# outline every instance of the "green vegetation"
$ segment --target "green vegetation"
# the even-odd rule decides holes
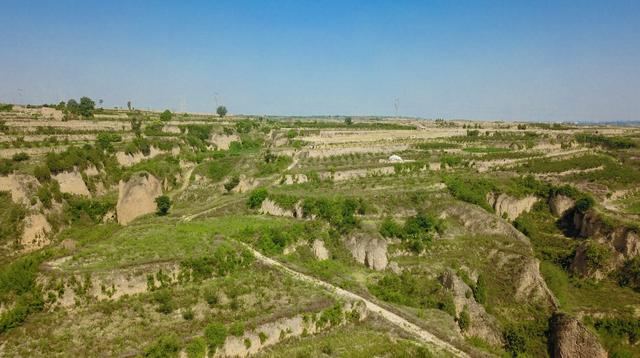
[[[161,121],[162,121],[166,122],[171,120],[173,116],[173,113],[167,109],[161,113],[159,117]]]
[[[495,184],[486,179],[467,176],[448,175],[443,178],[443,180],[452,195],[457,199],[481,206],[488,211],[493,212],[493,208],[489,204],[486,199],[488,193],[495,190]]]
[[[444,222],[423,212],[420,212],[414,216],[407,219],[402,227],[391,218],[385,218],[380,225],[379,230],[380,234],[384,237],[393,238],[399,238],[404,241],[409,249],[416,253],[421,253],[425,246],[432,241],[434,232],[442,233],[444,230]]]
[[[634,141],[629,138],[621,137],[610,137],[601,135],[587,134],[576,134],[575,137],[576,140],[581,143],[585,143],[593,145],[599,145],[605,147],[609,149],[627,149],[636,147],[637,145]]]
[[[220,118],[222,118],[226,116],[227,112],[227,108],[224,106],[218,106],[216,110],[216,112]]]
[[[223,345],[226,339],[228,333],[226,328],[223,324],[219,323],[210,323],[205,327],[204,334],[205,339],[208,346],[211,352],[215,352],[217,348]]]
[[[171,202],[170,198],[166,195],[161,195],[155,199],[156,205],[157,205],[157,209],[156,214],[160,216],[162,216],[167,215],[172,203]]]
[[[255,188],[250,194],[247,204],[249,207],[254,209],[260,207],[262,203],[268,196],[268,192],[266,188]]]
[[[6,104],[0,103],[0,112],[7,112],[12,111],[13,107],[13,105],[11,104]]]

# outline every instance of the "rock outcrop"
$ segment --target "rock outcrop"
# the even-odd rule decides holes
[[[578,320],[562,313],[558,313],[553,316],[550,323],[551,333],[550,337],[552,353],[553,357],[566,358],[577,358],[581,357],[588,358],[606,358],[608,354],[599,342],[597,336],[590,331]]]
[[[91,195],[84,181],[80,172],[76,170],[59,173],[52,177],[59,183],[61,192],[66,193],[83,196],[90,197]]]
[[[329,258],[329,252],[326,248],[323,241],[317,239],[313,241],[312,245],[312,249],[315,256],[318,260],[325,260]]]
[[[134,175],[126,182],[121,180],[119,184],[119,194],[116,209],[118,222],[122,225],[126,225],[137,217],[154,212],[157,207],[154,199],[162,195],[162,185],[159,180],[152,175],[147,173],[139,173]]]
[[[349,249],[356,261],[374,270],[384,270],[387,266],[388,262],[387,253],[387,242],[377,234],[372,236],[363,234],[355,234],[347,239],[345,242],[345,246]]]
[[[468,336],[476,336],[481,338],[493,345],[498,346],[502,344],[502,337],[500,328],[496,319],[486,311],[482,305],[476,302],[471,289],[462,279],[457,276],[453,270],[447,269],[441,277],[441,281],[444,287],[452,293],[456,310],[456,314],[458,317],[463,310],[467,309],[470,319],[470,326],[462,333]]]
[[[549,200],[549,204],[550,210],[553,215],[557,217],[564,217],[570,210],[574,208],[575,204],[575,200],[567,196],[558,194],[550,197]]]
[[[527,196],[521,199],[515,198],[503,193],[500,194],[496,193],[490,193],[486,195],[489,203],[495,210],[498,215],[512,221],[524,212],[529,212],[537,201],[537,197],[533,196]]]

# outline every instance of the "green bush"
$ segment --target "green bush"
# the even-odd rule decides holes
[[[226,339],[227,335],[227,329],[223,324],[219,323],[210,323],[205,327],[204,332],[204,336],[208,346],[212,353],[216,351],[217,348],[223,345]]]
[[[481,206],[488,211],[493,212],[493,208],[489,204],[486,199],[487,194],[496,189],[495,185],[491,182],[485,179],[479,178],[456,176],[445,176],[443,179],[451,194],[457,199]]]
[[[210,278],[215,274],[220,276],[224,276],[240,268],[247,267],[253,261],[253,257],[249,251],[244,249],[239,250],[226,243],[222,243],[216,248],[212,256],[194,257],[183,260],[181,263],[182,268],[190,273],[189,278],[195,281],[199,281]]]
[[[598,243],[592,240],[590,240],[584,243],[584,253],[587,265],[590,269],[595,270],[599,270],[605,268],[609,260],[612,256],[612,251],[608,246]]]
[[[594,327],[601,333],[614,337],[622,339],[627,339],[631,345],[635,345],[640,339],[640,320],[633,318],[626,317],[624,318],[610,318],[600,318],[595,320]]]
[[[168,110],[163,111],[160,115],[160,120],[166,122],[171,120],[173,116],[173,113],[167,109]]]
[[[162,195],[156,198],[155,197],[156,206],[157,204],[157,209],[156,214],[160,216],[164,216],[167,215],[172,203],[171,202],[170,198],[166,195]]]
[[[12,156],[12,160],[16,162],[19,162],[29,160],[30,157],[27,153],[23,152],[18,152],[20,153],[16,153]]]
[[[201,358],[205,356],[206,350],[206,343],[203,337],[196,337],[187,345],[186,349],[187,357],[190,358]]]
[[[234,321],[236,322],[232,323],[229,329],[229,334],[233,336],[238,337],[243,336],[245,331],[245,327],[244,323],[239,321]]]
[[[158,306],[157,311],[164,314],[168,314],[173,312],[175,308],[175,304],[173,300],[171,292],[168,289],[164,288],[155,291],[153,297],[155,302]]]
[[[600,145],[607,148],[612,149],[627,149],[636,147],[637,145],[634,141],[629,138],[621,137],[608,137],[601,135],[585,134],[581,133],[575,135],[576,140],[581,143],[586,143],[594,145]]]
[[[267,198],[268,194],[267,189],[265,188],[255,188],[250,194],[247,204],[249,207],[254,209],[259,207],[261,206],[263,201]]]
[[[0,175],[7,175],[12,173],[15,169],[15,163],[11,160],[3,158],[0,158]]]
[[[66,200],[65,212],[70,219],[74,222],[81,220],[88,217],[93,223],[99,223],[108,212],[114,210],[116,205],[116,198],[114,197],[88,198],[81,196],[67,194],[63,196]]]
[[[43,183],[51,179],[51,172],[48,166],[44,165],[42,165],[34,168],[34,175],[39,182]]]
[[[21,205],[14,203],[9,192],[0,191],[0,243],[5,244],[10,240],[15,240],[21,236],[23,228],[23,221],[26,216],[26,209]]]
[[[475,299],[477,303],[485,304],[486,302],[487,297],[486,290],[486,284],[483,276],[479,275],[476,283],[474,287],[473,288],[473,294]]]
[[[157,339],[156,342],[146,349],[145,350],[143,356],[151,358],[159,358],[178,357],[181,347],[181,343],[178,337],[172,334],[168,335],[164,335]]]
[[[513,357],[516,357],[520,354],[526,352],[526,338],[520,329],[513,327],[509,327],[504,331],[503,336],[505,343],[505,349],[512,354]]]
[[[467,306],[465,306],[458,318],[458,323],[459,327],[462,331],[466,331],[470,326],[471,322],[471,320],[469,312],[467,308]]]
[[[11,104],[4,104],[0,103],[0,112],[5,112],[12,111],[13,107],[13,105]]]
[[[239,176],[235,175],[233,177],[229,179],[229,181],[224,184],[224,187],[227,192],[229,192],[232,190],[239,184],[240,180]]]
[[[575,206],[576,210],[577,210],[582,213],[584,213],[594,206],[595,202],[595,201],[592,197],[588,196],[584,196],[582,197],[576,201]]]
[[[626,287],[630,287],[636,291],[640,292],[640,255],[626,261],[620,271],[618,275],[618,282],[621,286]]]

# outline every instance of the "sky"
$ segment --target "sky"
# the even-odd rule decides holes
[[[329,1],[280,0],[246,1],[26,1],[0,0],[0,102],[25,103],[53,103],[82,96],[104,100],[104,107],[124,107],[129,99],[136,108],[213,113],[218,104],[225,104],[230,113],[264,115],[394,115],[430,118],[458,118],[492,120],[577,121],[640,120],[640,1],[611,0],[549,1],[539,0],[465,1],[457,0],[435,1]]]

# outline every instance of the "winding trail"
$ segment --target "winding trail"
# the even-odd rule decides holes
[[[416,336],[424,342],[435,346],[459,357],[470,357],[466,353],[451,345],[451,344],[440,339],[424,329],[410,322],[398,315],[372,302],[361,296],[354,293],[289,268],[278,261],[265,256],[245,243],[239,242],[245,247],[252,252],[256,259],[265,264],[271,266],[281,269],[286,273],[299,280],[304,281],[325,289],[340,297],[352,300],[358,300],[362,301],[370,312],[377,314],[393,324],[407,332]]]

